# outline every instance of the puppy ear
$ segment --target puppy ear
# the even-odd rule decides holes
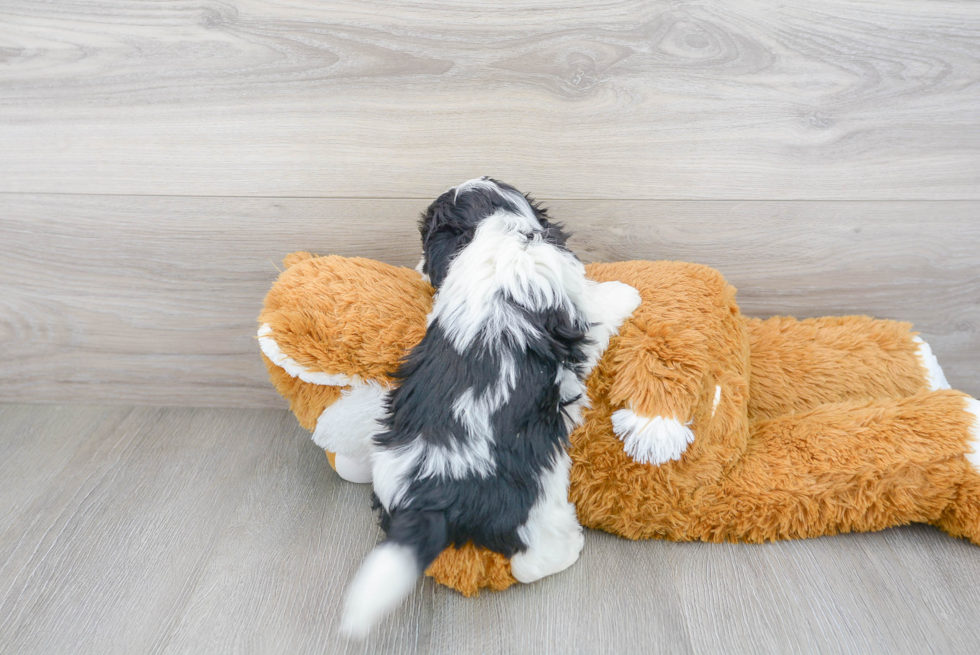
[[[447,192],[430,206],[420,221],[420,232],[422,237],[424,261],[422,272],[429,276],[430,283],[436,288],[440,287],[446,276],[455,255],[473,239],[479,220],[479,211],[474,211],[472,207],[456,205]]]
[[[429,277],[431,285],[438,289],[445,279],[456,253],[472,240],[474,235],[474,229],[463,232],[458,231],[450,227],[445,228],[429,233],[426,251],[426,262],[424,266],[425,272]]]
[[[558,246],[563,249],[567,249],[566,243],[571,235],[565,228],[562,223],[552,222],[548,214],[548,210],[537,201],[525,193],[524,195],[536,218],[544,230],[544,238],[547,242]]]

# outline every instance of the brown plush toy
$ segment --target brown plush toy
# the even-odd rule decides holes
[[[762,321],[741,316],[733,289],[715,269],[688,263],[638,261],[587,265],[588,276],[598,281],[619,281],[638,289],[643,302],[613,338],[587,383],[590,405],[571,437],[571,497],[583,525],[631,538],[753,542],[872,530],[916,522],[927,523],[980,544],[980,401],[949,388],[931,350],[906,324],[857,316],[798,320],[781,316]],[[434,290],[414,271],[364,259],[294,253],[285,259],[286,268],[268,295],[260,318],[259,340],[272,381],[343,478],[370,482],[371,435],[378,432],[384,394],[401,357],[422,339]],[[447,549],[427,571],[437,580],[470,596],[481,588],[504,589],[515,581],[503,556],[471,546]]]

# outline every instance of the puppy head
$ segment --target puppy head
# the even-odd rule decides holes
[[[533,199],[507,184],[484,176],[463,183],[446,191],[435,200],[421,216],[419,226],[422,242],[423,256],[415,270],[424,275],[437,290],[444,280],[454,257],[472,241],[479,225],[488,217],[505,213],[514,230],[530,236],[537,235],[544,240],[563,248],[568,237],[560,225],[549,221],[546,209],[539,206]]]

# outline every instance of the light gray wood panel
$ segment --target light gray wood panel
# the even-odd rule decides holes
[[[405,263],[418,259],[418,234],[413,223],[420,203],[275,199],[208,199],[139,197],[41,196],[29,197],[0,195],[0,288],[0,397],[25,401],[126,402],[185,405],[282,406],[269,385],[254,336],[263,297],[275,279],[283,256],[298,249],[373,257]]]
[[[419,250],[415,220],[425,200],[191,198],[0,194],[0,400],[31,402],[81,402],[284,407],[268,382],[254,339],[255,320],[282,257],[293,250],[368,256],[401,265],[414,266]],[[719,268],[738,289],[741,307],[747,315],[785,314],[802,316],[857,313],[912,321],[932,345],[953,386],[980,397],[980,202],[731,202],[567,201],[547,202],[575,234],[571,245],[586,260],[669,259],[699,262]]]
[[[430,197],[462,179],[489,173],[553,198],[922,199],[980,198],[980,5],[969,2],[827,0],[823,2],[709,1],[521,2],[488,8],[485,2],[264,2],[135,3],[110,0],[64,3],[6,0],[0,10],[0,190],[30,192],[397,197]]]
[[[286,427],[293,434],[296,425],[280,411],[215,410],[203,413],[188,409],[136,409],[85,441],[61,473],[14,521],[1,527],[0,630],[3,651],[22,653],[86,652],[111,653],[147,652],[169,634],[223,526],[232,516],[254,468],[276,442],[275,435]],[[45,442],[38,440],[38,454],[46,453]],[[64,423],[52,426],[64,431]]]
[[[328,467],[323,456],[285,411],[60,407],[36,406],[0,407],[13,433],[0,423],[0,457],[30,449],[33,460],[58,459],[74,423],[95,429],[18,519],[0,526],[0,652],[296,653],[731,653],[974,653],[980,637],[976,616],[980,578],[978,548],[926,526],[763,545],[635,542],[588,530],[582,559],[568,571],[536,583],[468,600],[426,579],[366,643],[346,642],[336,634],[342,591],[380,534],[368,507],[368,487],[342,482]],[[8,438],[23,431],[37,436],[30,442]]]

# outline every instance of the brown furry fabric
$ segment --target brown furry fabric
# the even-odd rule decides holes
[[[499,554],[483,548],[477,548],[471,542],[458,549],[449,547],[426,569],[426,575],[432,577],[439,583],[457,590],[467,597],[478,595],[480,590],[485,588],[496,591],[504,590],[517,582],[511,573],[509,560]]]
[[[280,277],[268,294],[258,322],[271,325],[280,349],[309,371],[348,375],[373,380],[386,380],[400,358],[420,341],[425,331],[426,317],[431,309],[433,290],[417,273],[409,269],[393,267],[374,260],[333,256],[318,258],[307,257],[308,253],[296,253],[284,259],[284,264],[292,263]]]
[[[739,313],[734,290],[716,270],[678,262],[623,262],[588,265],[589,276],[599,281],[618,280],[638,288],[644,302],[613,339],[587,384],[592,406],[572,436],[571,496],[583,525],[631,538],[752,542],[881,529],[910,522],[927,522],[980,545],[980,477],[965,459],[972,416],[964,411],[967,396],[955,391],[928,391],[910,325],[858,316],[797,320],[792,318],[746,319]],[[385,381],[402,355],[422,338],[433,291],[415,272],[364,259],[318,258],[300,252],[287,258],[287,268],[269,294],[259,322],[270,324],[281,350],[308,369]],[[637,463],[626,454],[610,423],[611,412],[628,406],[641,415],[690,419],[696,438],[680,459],[657,466]],[[514,583],[506,559],[470,545],[445,551],[426,573],[469,596],[481,588],[502,589]],[[298,381],[267,360],[273,385],[288,399],[300,423],[309,430],[339,390]]]
[[[787,317],[776,317],[766,320],[746,319],[751,357],[749,416],[753,419],[779,416],[811,409],[818,405],[860,398],[879,399],[906,397],[926,388],[925,379],[917,356],[910,324],[859,316],[813,318],[802,320]]]

